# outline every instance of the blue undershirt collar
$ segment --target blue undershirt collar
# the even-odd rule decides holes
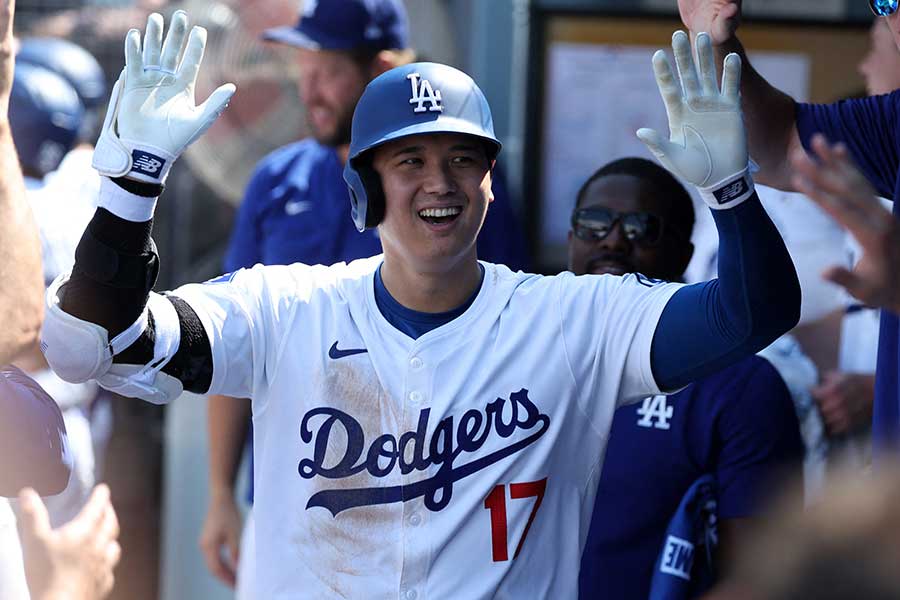
[[[384,285],[381,275],[381,264],[376,271],[374,279],[374,295],[377,307],[388,322],[400,331],[413,339],[417,339],[430,331],[448,323],[461,315],[472,305],[480,290],[484,280],[484,267],[479,263],[481,278],[478,286],[469,298],[457,308],[446,312],[436,313],[428,313],[413,310],[403,306],[393,298]]]

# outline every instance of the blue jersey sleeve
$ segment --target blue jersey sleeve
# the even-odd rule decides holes
[[[493,173],[493,184],[494,200],[490,206],[477,242],[478,257],[488,262],[505,265],[514,271],[529,271],[531,264],[523,230],[513,210],[505,176],[501,168],[496,166]]]
[[[682,287],[672,296],[659,319],[651,347],[651,367],[660,389],[676,389],[721,369],[762,349],[796,325],[800,312],[800,289],[794,265],[777,230],[755,195],[733,209],[712,211],[719,236],[719,278],[711,281]]]
[[[14,497],[23,487],[33,487],[41,495],[53,495],[62,492],[68,483],[72,462],[66,442],[66,432],[61,412],[55,402],[39,385],[17,368],[7,366],[0,368],[0,495]]]
[[[897,135],[898,115],[900,108],[900,91],[889,94],[858,99],[850,99],[831,104],[796,104],[796,120],[797,130],[801,141],[809,153],[812,135],[821,132],[832,142],[840,141],[846,144],[854,160],[880,195],[890,199],[894,197],[898,169],[900,165],[898,146],[900,139]]]
[[[804,449],[798,420],[788,388],[774,367],[766,359],[755,358],[756,367],[748,373],[741,386],[732,388],[737,395],[723,402],[716,429],[716,435],[720,449],[716,469],[716,479],[718,486],[718,516],[723,519],[746,517],[757,513],[765,491],[771,489],[773,477],[788,474],[785,469],[793,469],[792,475],[801,476]]]

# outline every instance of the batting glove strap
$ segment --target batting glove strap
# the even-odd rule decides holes
[[[177,156],[161,148],[154,146],[129,140],[121,140],[122,145],[129,154],[129,170],[121,176],[146,183],[163,185]]]
[[[716,210],[730,209],[740,204],[752,196],[755,190],[753,180],[750,174],[750,167],[738,173],[732,175],[709,187],[698,187],[699,194],[710,208]]]
[[[146,222],[153,218],[157,199],[145,197],[129,192],[107,177],[102,176],[97,206],[105,209],[125,220],[136,222]]]

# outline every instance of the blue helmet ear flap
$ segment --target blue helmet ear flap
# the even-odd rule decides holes
[[[349,188],[351,204],[351,214],[358,231],[362,232],[367,228],[376,228],[384,218],[385,208],[385,200],[380,177],[367,159],[363,156],[348,162],[344,169],[343,176]]]
[[[369,164],[364,164],[358,167],[359,172],[368,197],[368,203],[365,222],[366,228],[374,228],[378,226],[384,218],[386,207],[386,202],[380,176],[376,170]]]

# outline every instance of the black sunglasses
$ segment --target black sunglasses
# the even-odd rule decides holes
[[[869,4],[870,8],[875,15],[884,17],[894,14],[898,9],[898,0],[869,0]]]
[[[621,223],[622,231],[627,239],[635,243],[646,245],[655,245],[663,238],[663,221],[655,215],[644,212],[636,212],[622,213],[601,207],[579,208],[573,212],[571,223],[574,234],[580,239],[587,241],[599,241],[605,239],[617,223]]]

